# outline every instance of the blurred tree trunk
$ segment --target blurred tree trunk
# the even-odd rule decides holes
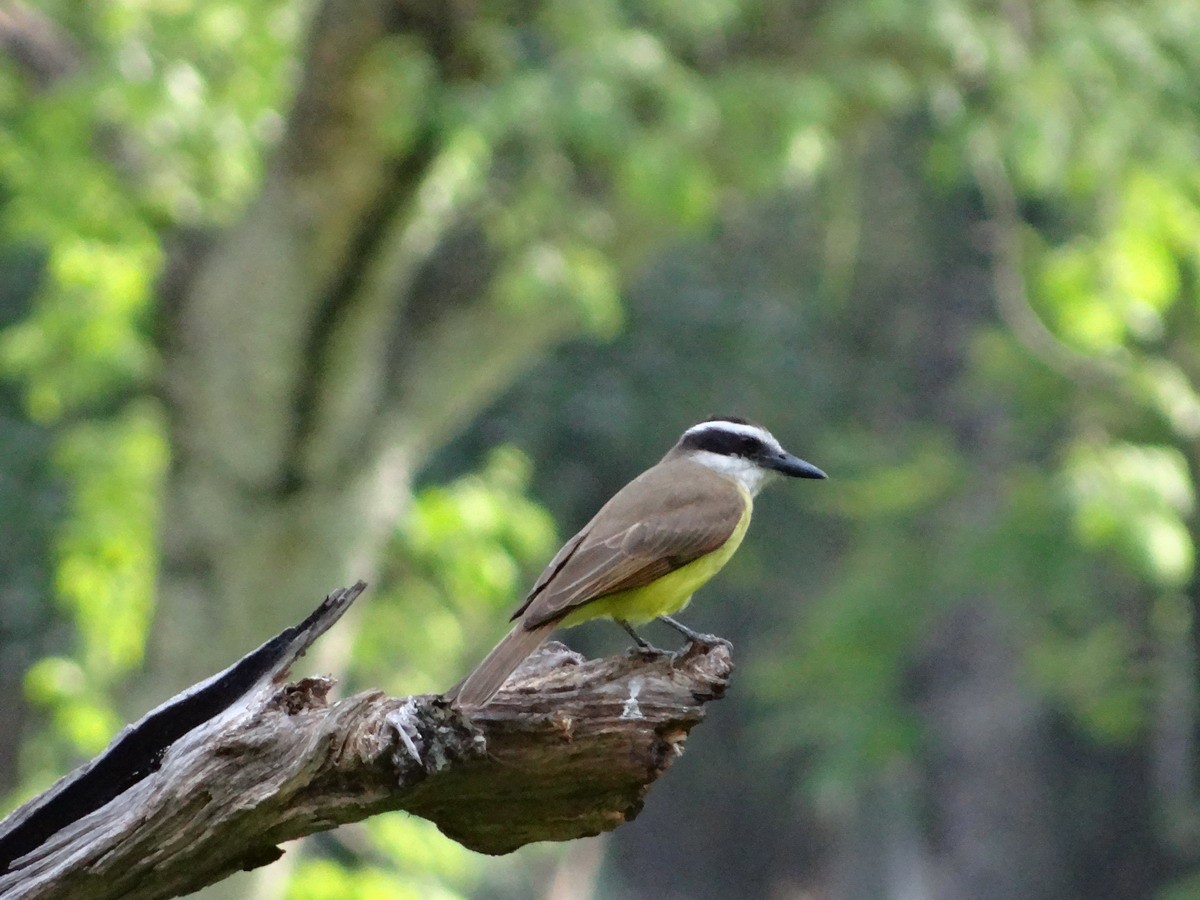
[[[932,897],[941,900],[969,897],[979,900],[1052,900],[1070,895],[1049,764],[1052,754],[1046,710],[1019,684],[1019,642],[995,604],[982,600],[964,605],[947,616],[930,636],[916,675],[916,705],[924,726],[925,743],[923,795],[928,798],[932,823],[926,870],[931,872]]]
[[[181,247],[162,282],[167,311],[162,326],[173,460],[167,488],[160,601],[150,653],[152,690],[164,695],[224,664],[295,613],[313,591],[359,577],[371,578],[379,545],[404,506],[413,467],[552,342],[574,332],[580,322],[570,309],[506,309],[489,294],[489,250],[455,200],[485,176],[464,162],[460,183],[435,182],[433,172],[446,149],[430,123],[401,151],[389,145],[383,124],[390,112],[379,59],[393,34],[421,41],[444,83],[459,77],[455,41],[466,7],[359,1],[322,4],[314,18],[297,97],[260,194],[239,223],[196,248]]]

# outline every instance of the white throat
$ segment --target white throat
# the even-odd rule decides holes
[[[705,466],[717,473],[732,480],[752,497],[756,496],[765,484],[775,473],[770,471],[743,457],[725,455],[703,450],[695,450],[688,454],[688,458]]]

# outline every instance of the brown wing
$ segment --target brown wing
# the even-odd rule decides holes
[[[728,539],[743,515],[745,500],[735,484],[697,463],[679,459],[662,462],[625,487],[604,506],[591,522],[563,547],[538,580],[522,608],[516,614],[531,629],[560,618],[587,602],[624,590],[640,587],[717,549]]]
[[[514,621],[522,615],[531,604],[542,592],[551,580],[571,558],[589,533],[593,523],[589,522],[587,526],[567,541],[543,571],[521,605],[510,617],[510,621]]]

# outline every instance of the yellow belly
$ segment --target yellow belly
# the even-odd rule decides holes
[[[711,579],[728,561],[740,545],[750,522],[752,505],[748,494],[745,512],[727,541],[721,547],[701,557],[645,586],[605,596],[587,603],[563,618],[560,625],[567,627],[592,619],[604,617],[623,620],[635,625],[646,623],[662,615],[671,615],[686,607],[694,592]]]

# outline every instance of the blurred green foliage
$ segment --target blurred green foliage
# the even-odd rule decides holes
[[[287,900],[337,900],[350,897],[360,900],[400,898],[456,900],[467,895],[452,886],[469,887],[477,867],[463,848],[444,839],[430,823],[399,814],[387,814],[374,818],[355,830],[356,843],[342,849],[352,851],[357,858],[350,864],[331,858],[306,859],[299,862],[285,894]]]
[[[412,510],[397,531],[378,589],[380,595],[362,614],[363,622],[354,644],[355,678],[365,684],[401,693],[432,692],[445,689],[466,669],[470,651],[495,637],[497,627],[516,606],[526,587],[556,549],[554,524],[545,509],[529,498],[530,463],[519,451],[504,447],[493,450],[477,471],[445,484],[428,485],[415,493]]]
[[[986,596],[1006,610],[1027,689],[1095,747],[1147,747],[1162,703],[1163,662],[1194,641],[1200,258],[1200,5],[1163,0],[1134,4],[1064,0],[997,5],[955,0],[788,4],[770,0],[576,4],[558,0],[519,18],[505,3],[482,11],[465,38],[478,73],[453,87],[437,84],[427,52],[398,34],[380,53],[388,145],[402,153],[424,122],[436,122],[440,146],[417,211],[431,224],[449,208],[469,208],[502,253],[494,294],[499,304],[574,304],[609,346],[570,346],[524,383],[486,421],[434,464],[386,554],[380,586],[360,614],[348,684],[407,692],[444,688],[498,635],[505,614],[556,546],[543,498],[569,531],[627,477],[652,461],[691,419],[721,411],[751,413],[835,476],[828,489],[763,503],[754,534],[715,591],[733,599],[697,616],[749,643],[744,742],[787,790],[830,806],[926,751],[911,676],[938,621],[957,606]],[[160,488],[170,465],[162,412],[148,397],[161,365],[151,334],[166,235],[183,226],[221,227],[251,201],[285,117],[308,7],[288,2],[46,2],[39,6],[81,43],[88,75],[41,93],[7,60],[0,71],[0,232],[6,256],[35,247],[31,308],[0,332],[0,367],[23,391],[30,447],[54,426],[53,475],[69,487],[53,548],[55,598],[75,625],[73,643],[51,649],[23,674],[26,694],[51,726],[26,742],[23,771],[37,785],[103,744],[119,724],[121,679],[139,665],[153,604]],[[363,827],[363,863],[308,858],[298,865],[289,897],[459,896],[478,878],[466,854],[418,823],[386,816]]]
[[[123,723],[127,711],[119,707],[120,684],[141,664],[150,619],[157,566],[158,501],[167,453],[160,424],[154,411],[134,407],[118,418],[76,426],[63,436],[57,452],[57,469],[73,487],[69,511],[57,537],[55,557],[57,599],[76,626],[77,640],[69,655],[46,656],[31,666],[24,676],[25,694],[34,707],[48,712],[55,731],[66,745],[48,733],[34,737],[25,751],[26,773],[32,785],[43,788],[60,775],[80,753],[89,757],[104,748]]]

